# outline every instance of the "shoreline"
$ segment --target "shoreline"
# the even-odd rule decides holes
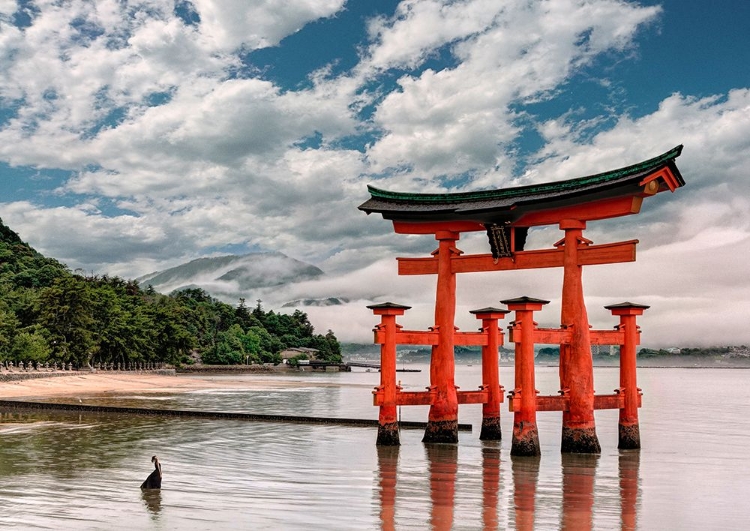
[[[182,393],[210,389],[269,389],[292,388],[307,384],[300,382],[296,382],[265,377],[270,373],[260,373],[252,379],[226,377],[216,378],[217,374],[161,374],[126,372],[86,372],[72,373],[50,373],[25,379],[9,380],[0,382],[0,399],[58,398],[104,396],[110,396],[135,392],[152,394],[167,393]]]
[[[13,373],[4,373],[5,379],[0,379],[0,399],[34,399],[98,397],[130,393],[169,394],[215,389],[249,389],[256,390],[294,388],[310,384],[301,381],[297,382],[274,377],[285,372],[280,371],[206,372],[177,373],[165,371],[141,372],[69,372],[18,374],[16,378],[12,377]],[[680,366],[664,365],[639,365],[637,369],[750,369],[748,365],[684,365]],[[618,365],[598,365],[594,368],[608,368],[617,369]],[[542,364],[538,367],[557,367],[557,365]],[[252,373],[252,378],[242,377]],[[331,385],[321,382],[322,386]]]

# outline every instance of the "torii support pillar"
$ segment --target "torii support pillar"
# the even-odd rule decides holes
[[[502,336],[498,326],[498,321],[504,318],[509,311],[490,307],[471,311],[477,318],[482,320],[482,332],[487,335],[487,344],[482,346],[482,389],[488,392],[488,399],[483,405],[483,413],[480,440],[501,440],[502,436],[500,417],[500,405],[502,401],[503,388],[499,382],[499,361],[498,356],[499,348],[502,344]]]
[[[562,297],[561,324],[572,329],[569,344],[560,345],[560,385],[562,390],[569,390],[569,409],[563,412],[563,419],[561,449],[562,453],[602,453],[596,432],[594,414],[593,364],[588,319],[583,295],[582,278],[582,267],[579,263],[579,245],[586,246],[591,243],[581,235],[587,224],[583,221],[569,219],[560,221],[559,228],[565,231],[564,244],[564,275]]]
[[[400,445],[397,411],[396,352],[396,333],[399,327],[396,323],[396,316],[403,315],[409,307],[387,302],[382,304],[367,306],[367,308],[373,310],[374,314],[381,316],[381,323],[376,327],[376,331],[384,332],[384,340],[381,344],[381,356],[380,385],[374,393],[382,393],[383,399],[379,409],[379,415],[378,432],[376,444],[384,446],[396,446]]]
[[[619,392],[624,395],[624,406],[620,409],[618,431],[618,449],[641,449],[638,414],[639,396],[640,390],[637,386],[636,369],[636,347],[639,343],[639,328],[636,323],[636,317],[642,314],[649,306],[626,302],[619,304],[604,307],[611,311],[613,315],[620,317],[619,330],[624,331],[624,340],[620,350],[620,387]]]
[[[512,311],[515,311],[515,320],[513,324],[513,340],[515,344],[515,385],[511,405],[519,399],[520,407],[513,407],[514,413],[514,421],[511,451],[511,456],[537,456],[541,454],[536,418],[537,402],[537,391],[535,387],[534,350],[534,337],[535,323],[533,319],[533,312],[542,309],[549,301],[525,297],[500,301]]]
[[[461,234],[447,230],[440,230],[435,233],[435,237],[439,242],[439,247],[435,253],[438,261],[436,302],[435,313],[435,327],[438,333],[438,344],[433,346],[430,365],[430,390],[436,394],[430,407],[427,425],[422,443],[458,443],[458,398],[455,383],[455,360],[454,356],[455,332],[456,276],[452,269],[451,258],[462,253],[454,246]]]

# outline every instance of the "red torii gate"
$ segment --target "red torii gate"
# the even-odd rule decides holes
[[[565,181],[505,189],[451,194],[412,194],[391,192],[368,187],[371,198],[358,208],[368,213],[375,212],[392,221],[396,234],[432,234],[439,243],[431,258],[397,258],[399,275],[437,274],[435,325],[428,331],[402,331],[395,319],[409,307],[388,303],[368,307],[383,319],[375,331],[375,342],[381,344],[381,386],[375,391],[375,404],[380,407],[379,445],[399,444],[396,405],[430,404],[430,412],[423,442],[457,442],[458,403],[483,403],[482,439],[500,439],[499,406],[503,395],[497,376],[497,349],[504,339],[496,324],[508,312],[491,307],[474,312],[484,325],[478,334],[455,331],[456,275],[460,273],[555,267],[563,267],[561,329],[537,329],[531,314],[548,301],[526,298],[503,300],[516,315],[510,338],[516,345],[516,387],[511,394],[511,408],[515,416],[512,455],[538,455],[539,447],[535,416],[537,410],[563,410],[562,452],[600,453],[600,447],[595,428],[593,409],[620,408],[620,447],[640,447],[637,413],[640,397],[635,381],[635,347],[639,339],[634,317],[648,307],[629,303],[607,307],[622,320],[616,331],[590,331],[581,282],[582,266],[634,261],[637,240],[597,245],[582,236],[587,222],[638,213],[644,198],[685,185],[674,161],[683,149],[681,145],[655,158],[617,170]],[[395,383],[395,352],[397,344],[432,345],[429,391],[403,393]],[[594,396],[591,344],[621,344],[621,387],[615,395]],[[560,345],[560,396],[539,398],[534,387],[533,343],[555,343]],[[479,391],[458,391],[454,381],[454,349],[455,345],[481,345],[483,349],[483,381]],[[551,249],[523,251],[529,227],[556,224],[565,234]],[[456,246],[462,232],[487,231],[491,254],[465,256]]]

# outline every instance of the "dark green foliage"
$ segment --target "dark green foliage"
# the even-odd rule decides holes
[[[36,324],[46,331],[48,341],[52,348],[52,359],[80,366],[88,364],[95,349],[94,337],[96,325],[94,317],[94,300],[93,293],[84,280],[74,276],[61,277],[53,286],[41,290]]]
[[[315,334],[306,314],[298,310],[289,315],[263,311],[260,303],[250,312],[242,298],[236,308],[215,299],[202,289],[185,289],[167,296],[156,293],[150,286],[144,291],[136,281],[106,276],[83,276],[71,273],[69,269],[55,260],[44,257],[26,244],[0,220],[0,360],[74,363],[77,367],[102,363],[161,362],[175,364],[192,363],[197,354],[205,363],[220,364],[255,363],[280,363],[280,351],[290,347],[311,347],[319,350],[318,359],[341,361],[340,346],[331,330],[324,336]]]

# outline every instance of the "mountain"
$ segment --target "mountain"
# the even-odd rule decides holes
[[[150,274],[137,279],[142,287],[151,286],[158,292],[166,293],[189,288],[200,288],[219,298],[235,299],[247,295],[248,291],[315,279],[323,275],[323,271],[312,265],[293,259],[279,252],[265,252],[242,255],[232,255],[208,258],[201,258],[163,271]]]
[[[283,308],[292,307],[290,308],[307,307],[320,307],[337,306],[345,304],[349,302],[349,299],[341,297],[327,297],[329,298],[315,299],[298,299],[287,302],[281,306]]]

